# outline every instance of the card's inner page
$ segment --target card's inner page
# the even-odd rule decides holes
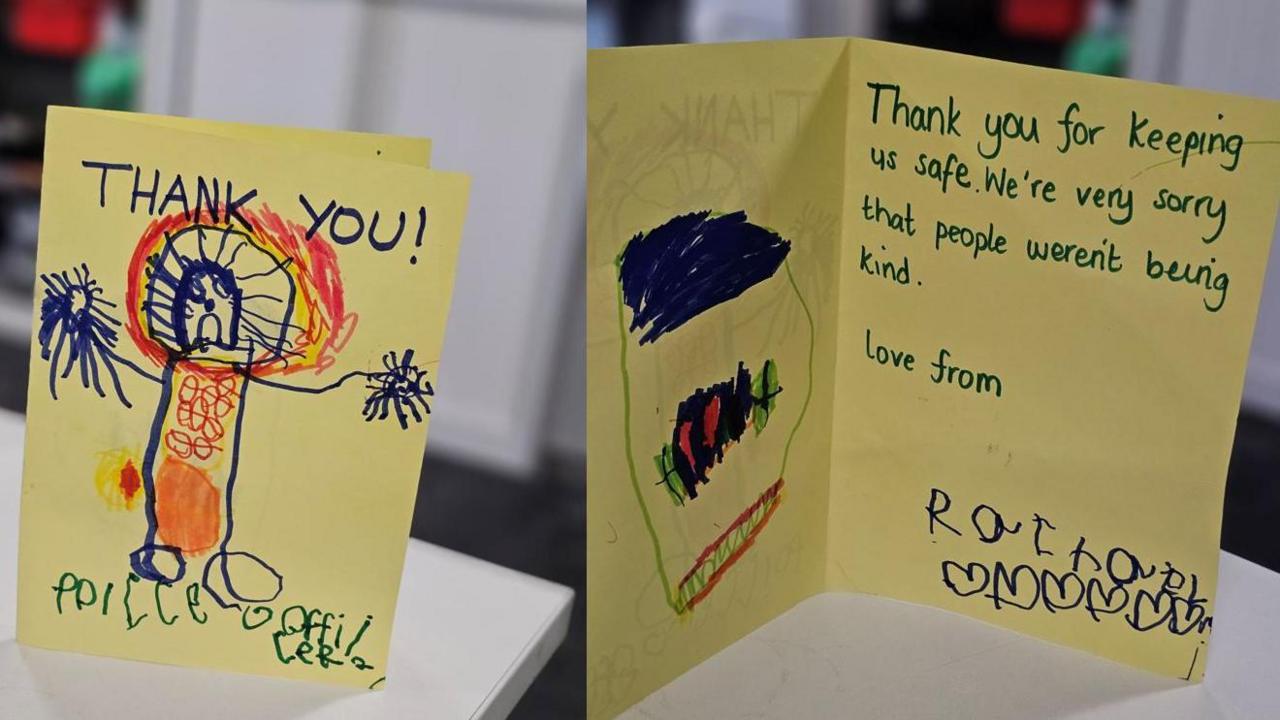
[[[588,340],[589,444],[588,551],[590,716],[612,716],[823,586],[839,218],[846,87],[843,41],[605,51],[592,54],[589,65]]]
[[[268,143],[180,130],[181,122],[133,122],[124,116],[54,108],[50,111],[45,162],[20,533],[18,638],[31,645],[170,663],[196,665],[359,686],[381,685],[409,524],[417,489],[429,408],[449,384],[437,372],[468,185],[464,176],[327,152],[301,142]]]
[[[1172,676],[1200,678],[1212,623],[1225,473],[1275,212],[1280,114],[1275,103],[1008,64],[855,39],[850,43],[847,153],[830,502],[828,586],[933,605]]]
[[[381,160],[421,167],[429,167],[432,145],[430,139],[362,132],[299,128],[127,112],[99,110],[78,110],[140,123],[150,124],[223,137],[311,148],[319,151],[374,160]],[[65,108],[70,112],[78,111],[73,108]]]

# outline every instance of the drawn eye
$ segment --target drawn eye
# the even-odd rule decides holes
[[[224,283],[220,280],[215,279],[212,284],[213,288],[217,295],[223,298],[230,298],[231,294],[230,289],[226,287]]]

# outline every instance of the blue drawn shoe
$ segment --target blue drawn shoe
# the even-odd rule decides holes
[[[221,551],[211,556],[205,565],[202,582],[205,589],[222,608],[238,607],[240,602],[249,603],[265,603],[274,600],[283,590],[283,576],[260,558],[250,553]]]
[[[130,555],[130,562],[133,572],[143,579],[168,585],[181,580],[185,573],[186,562],[179,548],[173,546],[151,543],[145,543]]]

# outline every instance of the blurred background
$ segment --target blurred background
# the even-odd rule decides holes
[[[44,115],[48,104],[82,105],[228,120],[431,136],[434,166],[472,174],[472,195],[441,373],[448,388],[437,403],[413,528],[414,536],[571,586],[579,592],[569,637],[513,713],[516,718],[570,718],[585,714],[584,628],[585,396],[583,245],[585,44],[603,46],[834,35],[865,36],[1009,60],[1275,98],[1280,97],[1279,3],[1166,0],[587,0],[545,0],[0,0],[0,407],[21,412],[25,403]],[[1223,547],[1279,571],[1280,480],[1280,253],[1273,253],[1253,348],[1229,479]]]
[[[1280,44],[1275,41],[1280,22],[1280,4],[1269,0],[1240,0],[1224,3],[1189,0],[587,0],[589,47],[748,40],[817,36],[861,36],[992,58],[1280,100]],[[1222,548],[1280,572],[1280,546],[1274,531],[1280,524],[1280,252],[1272,252],[1255,332],[1228,477]]]

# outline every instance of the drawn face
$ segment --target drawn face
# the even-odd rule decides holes
[[[247,365],[276,361],[293,355],[288,331],[299,329],[292,323],[295,288],[289,261],[273,255],[250,236],[234,228],[193,225],[166,235],[157,253],[149,258],[143,307],[146,333],[175,357],[188,360]]]
[[[173,327],[178,331],[177,342],[206,354],[210,349],[234,350],[238,347],[239,321],[242,299],[234,277],[228,270],[213,263],[192,263],[185,271],[177,289],[179,302],[174,305]]]
[[[722,213],[699,211],[676,216],[654,229],[634,235],[617,260],[620,317],[630,308],[631,324],[621,329],[636,340],[623,339],[621,362],[626,381],[628,407],[633,394],[658,406],[658,417],[674,417],[673,425],[651,424],[638,432],[626,427],[632,482],[655,546],[662,536],[677,536],[681,545],[708,543],[695,558],[657,561],[669,607],[681,615],[708,597],[726,571],[747,552],[779,506],[786,475],[787,448],[778,432],[762,433],[778,406],[782,388],[773,355],[797,345],[773,326],[771,288],[790,291],[795,285],[768,281],[782,268],[792,243],[766,227],[749,223],[745,211]],[[629,444],[653,448],[658,480],[647,483],[662,489],[645,492]],[[672,504],[677,510],[655,523],[650,521],[649,503]],[[663,368],[659,373],[628,372],[628,351],[639,359],[634,368]],[[724,356],[738,356],[736,372],[719,364]],[[782,407],[793,407],[790,394],[782,397]],[[748,355],[746,344],[760,347]],[[745,441],[745,448],[725,455]]]

